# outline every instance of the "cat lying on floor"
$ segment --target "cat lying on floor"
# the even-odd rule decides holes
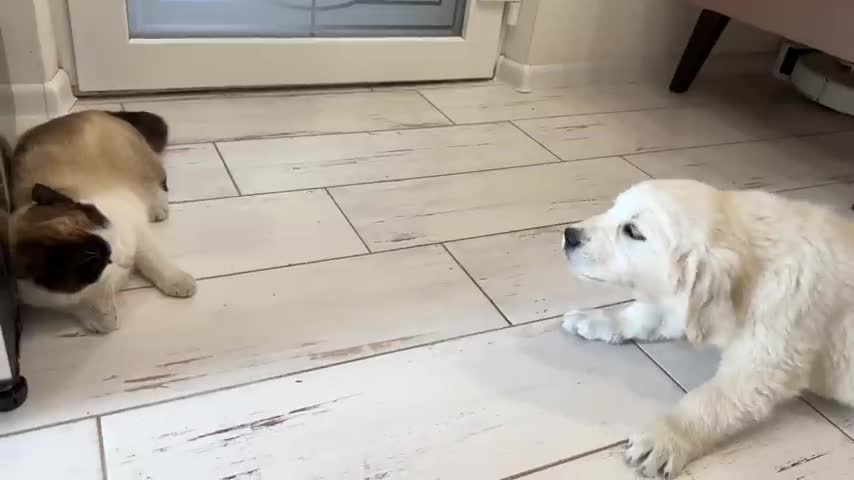
[[[194,278],[167,259],[152,237],[149,222],[166,220],[169,212],[166,177],[160,156],[167,142],[168,128],[162,117],[146,112],[111,112],[87,111],[58,118],[31,129],[21,137],[9,161],[12,213],[10,238],[14,272],[23,304],[64,310],[77,317],[86,329],[103,334],[118,328],[115,296],[125,283],[131,270],[135,268],[167,296],[190,297],[197,291]]]

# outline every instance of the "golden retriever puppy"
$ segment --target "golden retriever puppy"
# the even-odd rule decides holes
[[[854,404],[854,224],[828,209],[759,191],[725,191],[691,180],[654,180],[641,183],[620,194],[611,210],[565,229],[563,243],[571,270],[579,277],[633,289],[637,301],[622,310],[569,311],[564,318],[564,329],[585,338],[607,342],[654,341],[685,338],[696,346],[713,345],[722,350],[722,360],[715,377],[683,397],[674,409],[643,432],[631,436],[624,456],[645,475],[673,478],[691,461],[738,432],[770,416],[775,407],[806,390],[848,404]]]

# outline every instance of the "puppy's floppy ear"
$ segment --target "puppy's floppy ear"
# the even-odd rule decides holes
[[[72,199],[65,195],[49,187],[39,183],[36,183],[33,187],[31,193],[32,201],[37,204],[42,205],[52,205],[62,203],[75,203]]]
[[[731,328],[736,320],[735,304],[733,298],[733,291],[736,276],[740,268],[738,256],[732,250],[720,248],[712,248],[697,252],[690,252],[679,257],[677,261],[675,287],[677,299],[681,303],[685,316],[685,329],[686,337],[693,345],[702,345],[714,334],[713,330],[721,331]]]

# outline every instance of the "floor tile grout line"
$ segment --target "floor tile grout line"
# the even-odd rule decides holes
[[[302,188],[246,193],[242,192],[238,195],[205,198],[182,200],[170,202],[172,204],[182,204],[253,196],[270,195],[316,190],[341,188],[427,179],[449,177],[487,172],[501,171],[515,169],[538,167],[549,165],[564,164],[613,158],[619,158],[625,161],[638,170],[651,178],[656,178],[631,161],[630,157],[651,153],[661,153],[676,151],[765,142],[795,138],[801,138],[846,133],[846,131],[828,132],[782,137],[692,146],[661,150],[652,150],[648,152],[636,153],[628,153],[587,157],[563,160],[545,147],[546,151],[555,156],[553,161],[471,170],[398,178],[340,184],[324,185]],[[779,190],[779,192],[802,189],[835,184],[842,184],[851,182],[834,181],[795,187]],[[221,143],[218,141],[193,143],[184,145],[204,145]],[[513,124],[511,122],[496,122],[496,124],[503,123]],[[232,182],[237,186],[232,177]]]
[[[457,125],[457,123],[453,120],[441,109],[437,106],[425,95],[424,95],[420,89],[416,89],[415,92],[426,102],[446,119],[450,122],[451,125]]]
[[[338,211],[345,220],[355,235],[359,240],[363,246],[365,250],[365,254],[369,255],[373,253],[371,249],[358,230],[354,225],[349,217],[344,211],[341,207],[328,188],[324,188],[323,190],[334,205]]]
[[[509,326],[514,326],[515,324],[509,320],[505,314],[496,303],[494,300],[476,280],[455,255],[451,251],[445,243],[440,244],[444,250],[467,277],[477,289],[492,306],[495,310]]]
[[[568,163],[572,163],[578,161],[589,161],[602,159],[619,158],[618,156],[605,156],[603,157],[595,157],[566,161],[554,160],[545,162],[503,166],[476,170],[471,170],[410,177],[405,177],[394,179],[385,179],[372,181],[309,187],[304,188],[246,193],[239,195],[184,200],[174,201],[169,203],[176,204],[197,203],[212,200],[257,196],[291,193],[325,189],[333,189],[381,184],[438,178],[458,176],[464,175],[500,171],[521,168],[536,167]]]
[[[849,180],[836,180],[801,186],[783,188],[781,189],[773,189],[763,190],[770,193],[777,194],[800,191],[814,188],[818,188],[837,185],[850,185],[854,184],[854,176]],[[652,175],[641,168],[629,159],[627,155],[622,155],[621,158],[641,172],[648,176],[651,179],[655,179],[659,178]],[[786,137],[789,138],[798,138],[796,137]],[[657,153],[665,152],[663,150]],[[731,144],[723,144],[727,146]]]
[[[284,138],[322,137],[336,135],[393,132],[398,131],[420,130],[485,125],[490,125],[515,121],[521,121],[583,116],[640,112],[675,109],[673,106],[658,106],[636,109],[578,113],[540,116],[540,117],[506,118],[468,122],[458,122],[450,125],[446,124],[432,124],[428,123],[407,128],[395,128],[318,132],[291,134],[287,132],[257,135],[247,135],[235,137],[229,137],[214,139],[200,139],[170,144],[170,146],[188,145],[215,142],[230,142]],[[853,126],[852,129],[841,130],[838,134],[843,131],[854,130]]]
[[[308,91],[304,92],[290,91],[246,91],[225,89],[216,91],[202,91],[181,93],[177,92],[156,93],[133,95],[109,95],[78,97],[78,101],[89,106],[96,106],[125,103],[135,104],[140,103],[147,104],[180,101],[189,101],[212,100],[268,98],[273,97],[283,98],[330,95],[339,95],[372,93],[370,87],[342,87],[340,91]]]
[[[89,106],[95,107],[104,105],[125,103],[132,104],[157,104],[169,102],[201,101],[212,100],[231,100],[306,97],[374,93],[370,87],[355,87],[341,86],[339,90],[332,89],[324,91],[316,90],[312,87],[303,92],[296,90],[285,90],[275,91],[230,89],[182,92],[178,91],[168,91],[164,93],[119,94],[95,96],[78,97],[78,101]],[[376,93],[383,93],[379,89]]]
[[[656,177],[647,172],[641,168],[636,164],[627,158],[627,156],[622,155],[618,158],[620,158],[629,165],[645,175],[650,179],[655,179]]]
[[[410,85],[402,84],[358,84],[333,86],[327,89],[314,87],[305,88],[259,89],[249,88],[235,90],[231,89],[190,91],[182,93],[180,91],[168,92],[164,94],[155,93],[127,94],[79,97],[77,100],[92,106],[107,104],[132,103],[160,103],[173,101],[234,99],[279,97],[281,98],[315,96],[397,92],[410,92],[416,90],[437,90],[463,88],[475,88],[496,86],[502,84],[466,84],[467,80],[458,81],[426,83],[416,82]]]
[[[168,146],[176,146],[195,145],[215,142],[220,143],[296,138],[336,136],[341,135],[379,133],[420,130],[425,130],[474,126],[483,126],[532,120],[543,120],[561,118],[568,118],[580,116],[631,113],[672,109],[672,107],[655,107],[639,110],[625,110],[591,113],[524,118],[512,118],[452,124],[427,124],[404,128],[373,129],[363,130],[352,130],[290,134],[286,132],[262,135],[250,135],[235,137],[228,137],[213,139],[199,139],[183,142],[172,143]],[[782,133],[778,136],[771,136],[759,138],[693,146],[677,147],[667,149],[621,154],[624,155],[640,155],[648,153],[709,147],[780,140],[790,138],[796,138],[839,134],[854,131],[854,126],[826,131],[801,133]],[[610,156],[619,156],[615,154]]]
[[[292,86],[268,87],[249,87],[230,89],[173,90],[162,93],[148,93],[144,91],[131,92],[101,92],[107,95],[91,95],[78,98],[83,102],[95,104],[114,103],[159,103],[180,100],[194,100],[246,98],[290,97],[396,92],[409,92],[415,90],[447,90],[492,87],[503,87],[513,91],[513,86],[494,78],[474,80],[446,80],[417,82],[366,83],[312,86],[305,88]],[[565,90],[596,87],[595,85],[581,86],[566,85],[550,88],[554,90]],[[606,84],[611,87],[631,85],[637,83],[621,81]],[[644,82],[651,86],[668,81],[667,77],[655,82]],[[790,95],[778,97],[791,103]]]
[[[382,352],[374,353],[368,355],[280,374],[263,377],[257,379],[210,389],[166,399],[98,413],[45,424],[34,427],[0,433],[0,439],[78,422],[96,418],[102,418],[173,402],[185,400],[249,386],[261,383],[293,377],[327,369],[423,348],[427,348],[465,339],[512,329],[525,328],[535,324],[556,320],[560,316],[552,316],[518,325],[504,325],[453,336]]]
[[[367,255],[398,251],[447,243],[451,243],[488,238],[496,236],[557,227],[574,223],[580,220],[568,220],[562,222],[544,225],[538,225],[504,231],[451,239],[384,250],[372,250],[368,247],[355,227],[351,226],[366,248],[366,252],[352,255],[335,256],[306,261],[282,264],[273,266],[199,277],[195,280],[205,280],[243,275],[267,271],[359,257]],[[336,186],[332,187],[314,188],[276,192],[268,192],[247,194],[240,196],[219,197],[172,202],[169,204],[183,204],[225,200],[257,196],[272,195],[310,191],[325,190],[349,223],[349,219],[334,199],[331,189],[362,185],[370,185],[367,183]],[[780,193],[834,185],[849,185],[854,182],[835,181],[796,187],[774,191],[771,193]],[[546,165],[554,165],[559,162],[546,162],[548,163],[511,167],[503,167],[498,170],[505,170],[515,168],[535,167]],[[623,157],[600,157],[604,158],[621,158],[632,166],[652,179],[657,178],[650,175]],[[125,291],[131,291],[152,288],[149,284],[122,289]],[[453,174],[444,174],[440,176],[461,175],[468,173],[478,173],[479,171]],[[436,178],[434,177],[411,178],[412,181],[421,178]]]
[[[105,444],[103,434],[103,430],[102,419],[100,415],[95,418],[99,447],[99,452],[101,469],[101,473],[102,480],[108,480],[107,464],[106,459]]]
[[[638,343],[635,340],[630,342],[646,357],[684,393],[686,393],[689,391],[681,383],[665,369],[663,365],[662,365]]]
[[[558,155],[544,144],[544,143],[537,139],[531,134],[518,125],[515,120],[512,120],[507,123],[509,123],[525,136],[537,144],[543,149],[552,155],[556,160],[560,162],[564,162],[563,158]],[[566,160],[566,162],[570,162],[575,160]],[[608,158],[606,157],[597,157],[600,158]],[[597,158],[596,156],[591,158]]]
[[[580,220],[572,220],[553,224],[529,227],[520,229],[446,240],[428,243],[411,245],[384,250],[379,250],[373,251],[369,249],[365,252],[361,253],[323,258],[312,260],[239,271],[207,276],[197,277],[196,280],[201,281],[238,276],[268,271],[336,261],[407,250],[431,247],[446,243],[453,243],[493,237],[502,235],[526,232],[534,230],[554,228],[574,223]],[[153,285],[140,285],[120,290],[124,292],[154,288]]]
[[[776,194],[794,192],[813,188],[817,188],[836,185],[840,185],[849,186],[854,184],[854,177],[849,181],[834,181],[806,186],[793,187],[776,190],[770,192]]]
[[[854,127],[835,130],[837,129],[817,132],[797,133],[782,133],[778,136],[766,136],[755,138],[698,145],[694,145],[668,148],[664,149],[652,149],[639,152],[622,153],[611,156],[633,157],[654,153],[662,153],[674,151],[693,150],[708,148],[721,147],[746,144],[751,144],[767,142],[775,142],[792,139],[839,135],[854,132]]]
[[[450,121],[452,125],[427,125],[410,128],[376,129],[328,132],[318,132],[292,135],[286,132],[266,135],[252,135],[176,143],[174,145],[214,142],[221,142],[260,139],[275,138],[290,138],[312,136],[323,136],[353,133],[368,133],[390,131],[420,129],[489,124],[533,120],[576,117],[580,116],[599,115],[664,110],[677,110],[689,108],[708,108],[721,102],[689,100],[682,104],[667,105],[638,108],[610,110],[591,112],[569,113],[531,117],[509,118],[471,122],[454,122],[442,110],[437,107],[424,96],[420,89],[405,90],[405,91],[418,93],[421,97]],[[246,98],[262,98],[276,95],[250,95],[242,97],[238,94],[211,97],[215,99]],[[156,103],[160,101],[148,100],[117,101],[104,103],[119,103],[124,108],[124,103]],[[281,98],[324,95],[329,93],[309,93],[304,95],[281,95]],[[345,95],[353,94],[376,93],[369,90],[362,91],[340,92]],[[854,129],[853,127],[841,129],[835,132],[820,132],[814,134],[831,133],[839,133]],[[785,133],[780,138],[803,136],[800,134]],[[199,97],[179,100],[202,100],[209,99]],[[792,101],[784,99],[776,103],[785,104]],[[165,99],[161,101],[172,101],[175,99]]]
[[[582,309],[586,311],[595,310],[606,309],[629,304],[636,301],[632,298],[627,299],[615,301],[597,305]],[[543,318],[538,318],[531,320],[522,321],[512,324],[518,326],[525,325],[538,322],[547,319],[551,319],[562,318],[565,314],[560,314]]]
[[[574,461],[626,444],[627,440],[626,439],[616,442],[574,455],[536,467],[508,476],[502,478],[499,480],[518,480]]]
[[[242,197],[243,195],[239,186],[235,179],[216,142],[211,142],[222,164],[232,183],[234,187],[238,197]]]
[[[805,404],[828,423],[850,440],[854,441],[854,437],[848,434],[844,429],[822,412],[819,408],[814,405],[806,398],[802,396],[798,396],[797,399]],[[686,394],[689,390],[665,369],[642,345],[635,341],[631,342],[668,377],[679,388]]]
[[[806,404],[810,408],[827,422],[834,427],[847,438],[852,441],[854,441],[854,437],[847,432],[839,425],[822,412],[822,411],[806,398],[802,396],[798,396],[799,400]]]

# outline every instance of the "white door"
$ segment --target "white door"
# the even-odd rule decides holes
[[[276,85],[343,84],[485,78],[491,77],[498,52],[503,3],[492,0],[68,0],[79,87],[83,92],[213,88]]]

